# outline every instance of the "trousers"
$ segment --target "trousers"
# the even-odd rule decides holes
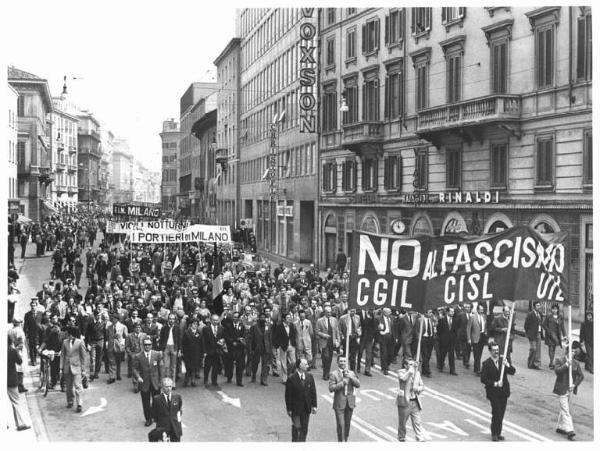
[[[353,411],[354,410],[347,405],[344,409],[334,409],[336,422],[336,429],[338,442],[348,441],[349,432],[350,428]]]
[[[408,406],[397,406],[398,410],[398,441],[405,441],[406,437],[406,425],[409,418],[410,418],[415,435],[417,441],[425,441],[424,431],[422,427],[421,416],[421,409],[416,400],[410,400]]]
[[[570,393],[566,393],[568,394],[558,396],[559,404],[559,412],[557,424],[557,428],[561,429],[567,432],[572,432],[574,429],[572,416],[570,413]]]
[[[292,442],[305,442],[307,436],[309,421],[309,413],[299,415],[292,415]]]

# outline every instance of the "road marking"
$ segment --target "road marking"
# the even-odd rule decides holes
[[[386,429],[393,433],[397,434],[397,430],[390,426],[386,426]],[[409,441],[414,442],[415,440],[413,437],[408,435],[408,432],[407,435],[405,437],[406,441]]]
[[[103,411],[106,407],[108,403],[106,399],[102,397],[101,399],[100,397],[100,405],[98,406],[94,406],[87,409],[81,416],[82,417],[83,417],[96,413]]]
[[[465,421],[477,427],[481,428],[480,431],[483,434],[487,434],[490,432],[489,427],[476,422],[474,420],[470,419],[465,419]]]
[[[445,422],[440,423],[428,422],[429,425],[436,426],[436,427],[456,434],[465,437],[469,436],[469,434],[468,434],[451,422],[447,420],[443,421]]]
[[[218,391],[217,393],[221,396],[223,402],[230,404],[236,407],[241,408],[241,403],[240,398],[232,398],[230,397],[222,391]]]
[[[388,399],[395,400],[396,398],[380,391],[379,390],[371,389],[360,389],[361,396],[362,395],[364,395],[376,401],[379,401],[379,398],[374,395],[380,395],[380,396]]]

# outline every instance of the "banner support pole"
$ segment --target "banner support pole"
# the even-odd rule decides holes
[[[513,321],[514,310],[516,302],[514,300],[511,307],[509,318],[509,321],[507,329],[507,334],[506,336],[504,350],[502,358],[502,365],[500,371],[500,377],[498,382],[501,382],[503,379],[505,366],[504,363],[506,360],[508,349],[510,337]]]
[[[568,304],[568,356],[567,361],[569,364],[569,393],[573,384],[572,366],[572,306]]]
[[[423,331],[424,316],[421,313],[420,320],[420,325],[419,329],[420,329],[419,333],[417,349],[416,356],[417,368],[419,368],[420,361],[421,357],[421,346]]]
[[[345,351],[346,361],[348,366],[350,364],[349,359],[350,340],[352,321],[353,321],[350,315],[350,313],[348,310],[348,320],[346,338]],[[344,393],[346,397],[347,395],[348,388],[347,384],[344,388]]]

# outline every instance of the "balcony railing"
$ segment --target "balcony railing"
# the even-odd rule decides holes
[[[77,172],[77,165],[73,164],[68,164],[67,167],[68,171],[71,172]]]
[[[73,194],[78,192],[78,187],[74,186],[68,186],[67,189],[68,193]]]
[[[56,192],[59,193],[63,193],[67,192],[67,186],[65,185],[56,185]]]
[[[68,148],[68,150],[69,154],[73,154],[77,153],[77,149],[76,146],[69,145]]]
[[[61,162],[57,162],[56,164],[57,170],[64,171],[66,171],[67,167],[66,163]]]
[[[36,176],[40,176],[40,167],[37,165],[29,165],[20,163],[17,168],[19,174],[28,174]]]
[[[65,148],[64,143],[61,141],[56,141],[56,144],[57,152],[62,152]]]
[[[374,144],[378,144],[382,142],[384,133],[383,123],[378,121],[365,121],[352,124],[343,125],[342,144],[352,150],[357,151],[363,149],[364,145]]]
[[[417,132],[426,132],[436,130],[452,128],[506,120],[511,121],[520,119],[521,115],[521,100],[519,95],[496,94],[489,96],[465,101],[453,104],[448,104],[432,108],[418,112],[418,119]]]

